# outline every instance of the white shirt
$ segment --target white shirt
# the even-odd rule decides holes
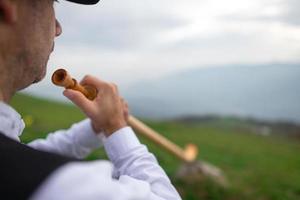
[[[159,165],[154,155],[148,152],[146,146],[142,145],[130,127],[126,127],[119,130],[107,138],[101,133],[97,135],[93,131],[89,118],[83,121],[74,125],[69,130],[62,130],[49,134],[46,139],[39,139],[27,144],[33,148],[78,158],[83,158],[88,155],[91,151],[103,145],[111,162],[103,160],[92,161],[88,162],[74,162],[64,165],[53,172],[49,176],[39,187],[31,197],[30,200],[78,200],[82,199],[87,200],[161,200],[176,200],[181,199],[176,190],[163,170]],[[10,106],[0,101],[0,132],[14,140],[20,141],[19,137],[24,129],[24,123],[20,115]]]

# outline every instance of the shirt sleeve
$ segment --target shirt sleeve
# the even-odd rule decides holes
[[[54,172],[37,190],[31,198],[33,200],[44,199],[42,200],[58,199],[72,199],[76,200],[85,199],[94,200],[99,199],[122,200],[180,200],[181,198],[165,173],[158,163],[154,155],[150,153],[145,146],[140,143],[131,128],[125,127],[104,140],[104,145],[111,162],[102,160],[86,162],[75,162],[65,165]]]
[[[67,130],[60,130],[53,133],[48,134],[47,139],[38,139],[31,142],[27,145],[35,149],[45,151],[56,153],[66,156],[81,159],[85,157],[95,149],[103,145],[101,139],[105,136],[101,133],[97,134],[93,131],[90,120],[88,119],[82,121],[71,126],[71,128]]]

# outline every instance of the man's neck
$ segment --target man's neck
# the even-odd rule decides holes
[[[0,101],[2,101],[6,103],[10,103],[9,102],[12,97],[12,94],[11,93],[7,93],[3,92],[3,91],[0,87]]]
[[[5,31],[5,33],[0,30],[0,100],[6,102],[4,103],[9,103],[12,97],[15,93],[17,91],[20,89],[19,85],[22,85],[23,79],[23,71],[21,67],[20,66],[20,55],[16,53],[18,49],[14,43],[9,41],[13,41]]]
[[[1,57],[0,59],[0,101],[2,101],[6,103],[10,103],[9,102],[12,97],[14,93],[13,86],[13,81],[12,77],[9,77],[9,73],[6,69],[10,67],[5,68],[5,65],[3,63]]]
[[[2,94],[0,92],[0,101],[1,101],[5,102]]]

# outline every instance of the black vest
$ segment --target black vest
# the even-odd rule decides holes
[[[76,160],[55,154],[36,150],[25,145],[15,141],[7,137],[0,133],[0,198],[12,199],[16,200],[23,199],[28,199],[38,187],[54,170],[70,161]]]

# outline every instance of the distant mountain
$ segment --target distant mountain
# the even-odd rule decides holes
[[[300,63],[298,64],[271,64],[251,66],[225,66],[196,69],[185,71],[167,76],[151,82],[141,82],[131,86],[125,93],[125,96],[129,102],[132,111],[135,115],[151,118],[174,118],[179,116],[216,114],[219,115],[234,115],[244,117],[252,117],[260,119],[273,120],[285,120],[289,121],[300,122]]]

